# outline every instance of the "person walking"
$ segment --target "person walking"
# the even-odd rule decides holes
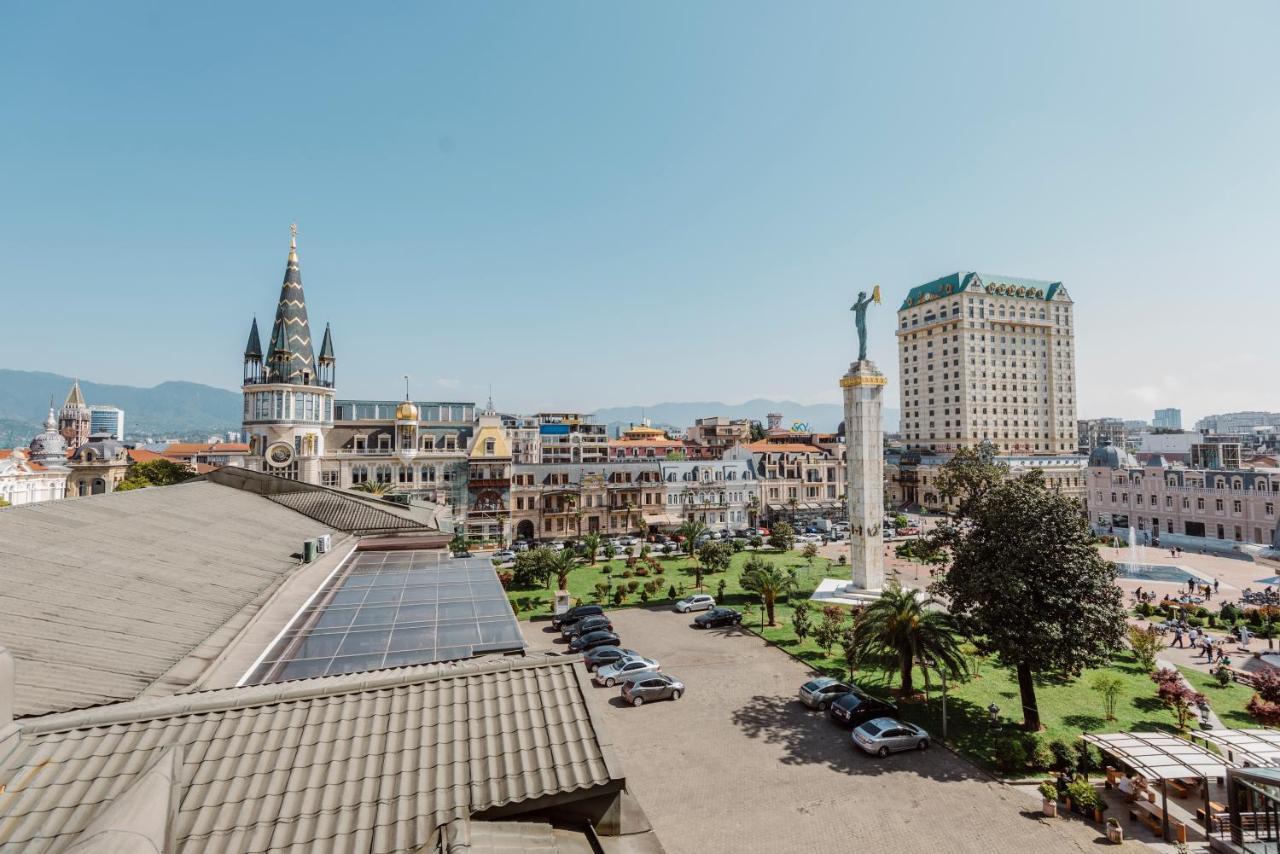
[[[1241,625],[1240,630],[1240,646],[1247,648],[1249,644],[1250,633],[1247,627]]]
[[[1189,648],[1198,649],[1199,645],[1198,641],[1199,637],[1199,632],[1197,628],[1191,627],[1188,634]]]
[[[1179,627],[1175,629],[1174,641],[1171,645],[1179,648],[1183,648],[1183,634],[1181,628]]]
[[[1219,589],[1219,581],[1216,577],[1213,582],[1213,593],[1217,593]]]

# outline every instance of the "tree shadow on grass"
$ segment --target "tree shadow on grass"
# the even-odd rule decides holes
[[[1075,730],[1088,731],[1093,731],[1105,728],[1109,724],[1106,720],[1100,716],[1087,714],[1073,714],[1062,717],[1063,724]]]
[[[1137,697],[1132,700],[1132,705],[1141,711],[1150,713],[1165,710],[1165,707],[1162,701],[1155,697]]]

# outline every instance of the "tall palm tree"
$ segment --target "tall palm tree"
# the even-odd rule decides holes
[[[769,626],[775,625],[775,605],[778,597],[787,593],[796,586],[796,577],[772,561],[767,561],[757,555],[753,555],[746,560],[740,582],[743,589],[759,594],[763,600]]]
[[[694,554],[696,539],[703,534],[706,529],[706,524],[696,519],[688,518],[677,529],[676,533],[684,538],[682,545],[687,553],[691,558]]]
[[[380,496],[392,493],[393,489],[391,483],[379,481],[367,480],[352,487],[352,491],[358,491]]]
[[[568,548],[554,553],[548,559],[548,569],[557,576],[557,590],[566,590],[568,578],[572,570],[578,566],[576,555]]]
[[[913,692],[912,667],[917,659],[929,661],[948,672],[962,675],[968,673],[968,663],[962,651],[956,628],[948,615],[932,607],[936,601],[932,599],[919,600],[912,591],[893,584],[886,588],[881,596],[864,609],[854,625],[854,647],[860,657],[888,657],[894,661],[901,675],[900,693],[905,697]]]

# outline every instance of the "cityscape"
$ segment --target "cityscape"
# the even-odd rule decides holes
[[[888,104],[843,73],[894,53],[911,27],[937,57],[951,38],[893,11],[696,4],[683,11],[553,3],[536,11],[492,4],[358,12],[319,5],[305,22],[280,10],[140,12],[23,10],[10,60],[26,69],[7,161],[29,167],[13,188],[31,205],[1,275],[63,298],[64,332],[16,323],[0,379],[0,618],[0,854],[561,852],[568,854],[837,851],[1081,852],[1096,847],[1253,854],[1280,851],[1280,408],[1267,323],[1280,303],[1249,278],[1231,323],[1195,323],[1216,283],[1173,281],[1143,227],[1172,252],[1232,253],[1206,218],[1199,243],[1156,198],[1125,197],[1115,182],[1135,169],[1118,140],[1096,150],[1050,118],[1029,118],[1026,93],[1052,92],[1065,112],[1087,88],[1103,113],[1160,126],[1169,111],[1220,115],[1189,79],[1237,83],[1230,99],[1266,99],[1256,75],[1275,9],[1178,9],[1147,42],[1151,14],[1116,10],[1113,27],[1139,42],[1142,104],[1029,58],[1026,45],[1127,68],[1109,34],[1088,33],[1102,8],[933,14],[1024,59],[1022,81],[984,46],[975,62],[1001,69],[1003,84],[952,92],[996,127],[1048,120],[1062,138],[1044,150],[988,138],[963,168],[913,141],[879,149],[873,122],[920,128],[896,99],[949,111],[907,70]],[[986,225],[926,225],[906,244],[911,209],[862,162],[816,141],[825,128],[885,157],[884,169],[956,175],[935,200]],[[81,238],[63,269],[36,263],[40,223],[79,197],[92,209],[131,180],[139,186],[95,232],[72,210]],[[1257,188],[1226,190],[1229,153],[1204,153],[1178,190],[1245,226]],[[1242,160],[1265,162],[1266,116],[1241,110],[1221,126]],[[849,172],[887,209],[874,227],[824,190]],[[1056,173],[1061,211],[993,212],[1028,196],[1014,182]],[[1073,208],[1108,181],[1136,219],[1093,224]],[[179,32],[191,32],[192,69],[158,77]],[[1094,271],[1109,266],[1147,302],[1140,317]],[[800,135],[749,139],[766,114],[793,119]],[[103,132],[49,146],[49,128],[85,122]],[[81,254],[106,245],[100,281],[82,282]],[[957,188],[970,168],[992,183],[985,202]],[[812,211],[795,207],[777,181],[808,182]],[[1190,73],[1160,39],[1203,47]],[[841,39],[864,39],[867,26],[887,40],[852,58]],[[828,250],[763,260],[831,234]],[[1084,151],[1103,177],[1065,174]],[[698,203],[643,210],[656,194]],[[291,36],[274,57],[266,23]],[[551,117],[556,98],[591,108]],[[1130,223],[1132,242],[1097,235]],[[572,265],[549,246],[582,246]],[[111,36],[137,56],[102,53]]]

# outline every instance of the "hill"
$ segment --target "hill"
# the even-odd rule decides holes
[[[242,401],[239,392],[183,381],[168,381],[150,388],[96,383],[81,379],[80,384],[87,403],[117,406],[125,410],[125,428],[128,435],[204,436],[240,429]],[[73,382],[72,378],[51,373],[0,369],[0,447],[10,447],[19,442],[24,442],[41,429],[52,396],[55,406],[61,406]]]
[[[650,406],[629,406],[598,409],[594,414],[597,420],[605,423],[626,426],[646,418],[656,425],[674,427],[682,430],[700,417],[721,416],[735,419],[746,418],[764,423],[768,414],[774,412],[783,414],[782,425],[788,429],[796,422],[806,423],[815,431],[834,432],[843,419],[842,406],[834,403],[806,405],[784,400],[754,399],[738,404],[727,404],[720,402],[661,403]],[[884,408],[884,427],[887,432],[895,432],[898,426],[899,414],[897,409]]]

